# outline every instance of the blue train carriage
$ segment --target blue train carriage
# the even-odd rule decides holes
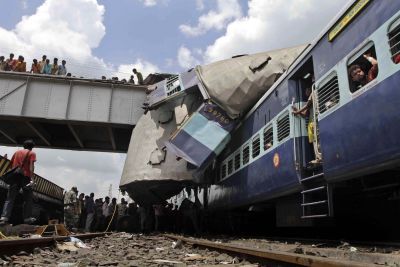
[[[210,210],[243,210],[272,209],[278,226],[305,226],[329,222],[342,219],[347,222],[383,223],[390,218],[393,224],[399,220],[395,207],[399,196],[400,124],[400,73],[400,1],[359,0],[351,2],[281,78],[264,96],[250,112],[240,126],[232,135],[231,141],[218,159],[214,175],[216,184],[204,188],[204,205]],[[314,105],[310,116],[303,118],[292,114],[292,102],[297,109],[304,105],[311,98]],[[314,137],[313,143],[309,143],[309,129]],[[307,89],[312,89],[312,98],[307,97]],[[307,128],[311,120],[314,128]]]

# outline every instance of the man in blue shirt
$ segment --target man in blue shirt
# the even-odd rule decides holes
[[[64,60],[62,60],[62,65],[60,65],[58,69],[58,73],[57,74],[59,75],[66,76],[67,72],[66,66],[64,65],[66,65],[66,61]]]

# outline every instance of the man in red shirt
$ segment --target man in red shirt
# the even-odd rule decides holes
[[[6,224],[10,218],[15,199],[17,195],[22,187],[25,204],[24,202],[24,222],[29,224],[33,223],[37,220],[32,217],[32,197],[33,193],[32,191],[34,168],[34,163],[36,160],[36,153],[32,151],[32,150],[35,145],[32,140],[26,140],[23,145],[24,149],[20,150],[14,153],[11,160],[11,164],[12,168],[20,166],[23,170],[23,174],[18,174],[14,175],[13,179],[13,183],[11,183],[8,190],[7,199],[4,205],[2,213],[0,220],[0,224]]]

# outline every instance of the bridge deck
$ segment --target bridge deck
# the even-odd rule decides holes
[[[10,145],[14,146],[20,144],[27,138],[32,138],[36,143],[38,147],[80,150],[126,152],[129,144],[131,132],[139,118],[144,113],[141,107],[145,97],[145,86],[112,83],[104,81],[22,73],[0,72],[0,145]]]

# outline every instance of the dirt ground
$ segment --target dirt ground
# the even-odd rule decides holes
[[[22,251],[16,255],[10,256],[2,256],[0,259],[0,265],[13,266],[61,266],[59,267],[81,266],[183,266],[260,266],[257,264],[252,264],[242,259],[233,257],[213,251],[197,248],[180,242],[176,242],[160,235],[151,235],[147,236],[143,235],[122,233],[117,233],[104,237],[99,237],[86,241],[82,243],[78,241],[59,243],[52,247],[40,248],[34,249],[33,253],[29,253]]]

